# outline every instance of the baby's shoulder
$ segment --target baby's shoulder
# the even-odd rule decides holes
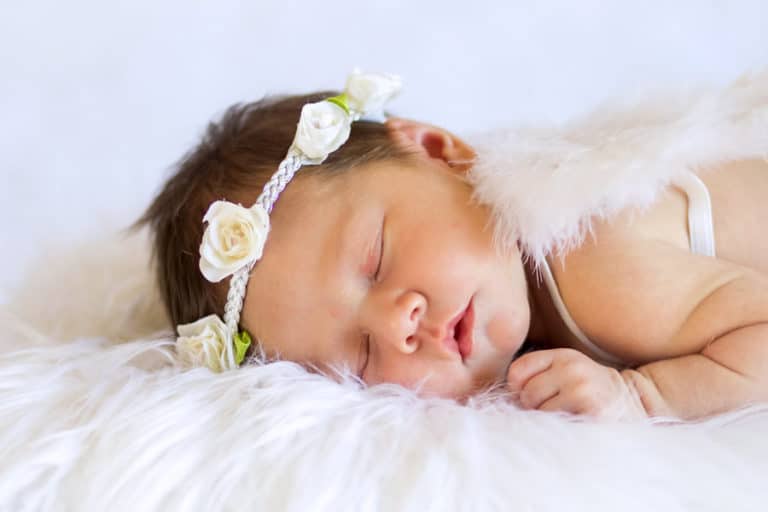
[[[636,231],[618,230],[600,237],[591,238],[560,261],[552,260],[551,267],[563,300],[573,319],[586,336],[605,350],[624,360],[640,363],[698,352],[711,334],[722,328],[716,319],[707,320],[693,330],[689,321],[693,313],[706,296],[740,270],[727,262],[691,253],[688,249],[663,238],[646,236]]]
[[[609,219],[593,219],[591,235],[562,259],[552,258],[550,265],[563,300],[574,321],[591,340],[622,359],[642,362],[697,352],[704,344],[732,326],[739,313],[702,315],[700,311],[728,310],[741,300],[716,291],[735,278],[748,283],[750,302],[762,301],[762,296],[768,293],[768,247],[762,234],[762,219],[768,218],[768,207],[763,199],[768,192],[768,165],[764,160],[756,159],[724,163],[715,168],[702,170],[701,177],[711,195],[717,259],[691,253],[688,228],[688,198],[682,189],[672,186],[661,192],[653,204],[644,211],[628,209]]]

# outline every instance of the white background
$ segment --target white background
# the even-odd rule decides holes
[[[347,73],[356,65],[368,70],[396,72],[404,77],[406,88],[391,108],[399,114],[438,124],[460,133],[523,122],[560,122],[588,109],[597,102],[619,95],[634,95],[667,86],[727,82],[744,71],[768,65],[768,1],[740,1],[464,1],[319,1],[265,0],[243,3],[232,1],[23,1],[1,0],[0,23],[0,303],[22,281],[31,261],[57,257],[51,246],[86,239],[97,231],[127,224],[139,213],[175,161],[197,140],[207,122],[233,102],[254,100],[266,93],[301,92],[342,86]]]

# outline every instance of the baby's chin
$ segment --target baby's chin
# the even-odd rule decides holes
[[[453,400],[461,404],[465,404],[471,399],[479,396],[491,394],[505,390],[505,383],[504,379],[493,379],[491,380],[479,382],[465,389],[456,389],[432,391],[422,389],[417,391],[418,396],[425,398],[436,398]]]
[[[507,357],[500,358],[486,368],[485,372],[481,372],[475,376],[470,396],[474,396],[479,394],[483,394],[492,391],[496,391],[505,386],[506,380],[507,370],[514,354],[512,354]]]
[[[448,380],[444,379],[425,380],[421,387],[410,387],[422,398],[438,398],[455,400],[463,404],[470,398],[489,393],[503,390],[506,380],[506,371],[511,360],[511,355],[508,362],[498,360],[496,364],[490,364],[465,376],[465,378],[453,379]]]
[[[460,403],[464,403],[470,398],[491,392],[503,390],[506,380],[506,372],[514,354],[504,357],[496,354],[484,363],[475,362],[468,367],[453,368],[443,373],[435,370],[425,372],[422,376],[401,380],[389,380],[365,383],[365,387],[375,387],[381,385],[396,385],[412,391],[418,396],[425,399],[436,398],[454,400]],[[343,375],[351,375],[349,368],[341,367],[331,369],[325,368],[321,369],[313,368],[307,370],[321,373],[333,380],[340,382]]]

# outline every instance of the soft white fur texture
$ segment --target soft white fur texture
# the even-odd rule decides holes
[[[496,239],[503,248],[519,240],[524,252],[538,262],[548,253],[562,254],[582,241],[594,217],[607,218],[630,206],[642,210],[652,203],[659,191],[687,169],[698,171],[704,166],[732,159],[760,156],[768,159],[768,73],[768,69],[740,77],[727,88],[661,94],[643,99],[631,105],[612,103],[564,126],[519,127],[475,135],[469,139],[478,150],[478,162],[469,175],[479,201],[493,206],[495,213]]]
[[[502,400],[482,395],[466,406],[442,400],[425,400],[393,385],[361,390],[352,380],[339,384],[287,362],[248,367],[221,375],[202,369],[184,371],[176,365],[170,336],[146,265],[148,248],[143,236],[102,239],[44,255],[19,292],[0,313],[0,511],[352,510],[435,511],[503,510],[678,511],[766,510],[768,499],[768,407],[756,406],[692,425],[664,421],[654,424],[596,423],[563,416],[520,411]],[[500,205],[513,201],[522,223],[501,217],[511,237],[520,231],[528,248],[538,255],[554,241],[564,247],[585,228],[585,212],[608,215],[626,202],[647,204],[660,186],[683,165],[766,151],[765,73],[721,93],[704,93],[674,102],[650,100],[630,113],[602,111],[566,129],[540,128],[501,133],[510,149],[483,154],[485,176],[478,185],[480,196]],[[559,171],[543,182],[501,172],[527,167]],[[552,204],[568,199],[562,211],[536,216],[545,195]],[[607,190],[598,197],[588,188],[603,179]]]

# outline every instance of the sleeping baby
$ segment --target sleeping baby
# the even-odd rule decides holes
[[[396,383],[424,394],[461,400],[485,390],[503,388],[520,407],[608,418],[637,419],[655,416],[698,418],[768,400],[768,241],[760,220],[768,217],[768,163],[757,155],[678,174],[645,209],[628,208],[590,220],[588,235],[562,253],[532,257],[518,239],[499,244],[492,207],[477,200],[470,177],[478,157],[474,148],[447,130],[413,120],[385,116],[384,106],[401,88],[398,76],[354,71],[342,91],[272,97],[230,108],[219,121],[210,125],[202,141],[185,156],[139,222],[152,228],[158,279],[167,311],[178,332],[176,351],[184,363],[223,372],[251,362],[287,359],[328,374],[351,373],[365,384]]]

